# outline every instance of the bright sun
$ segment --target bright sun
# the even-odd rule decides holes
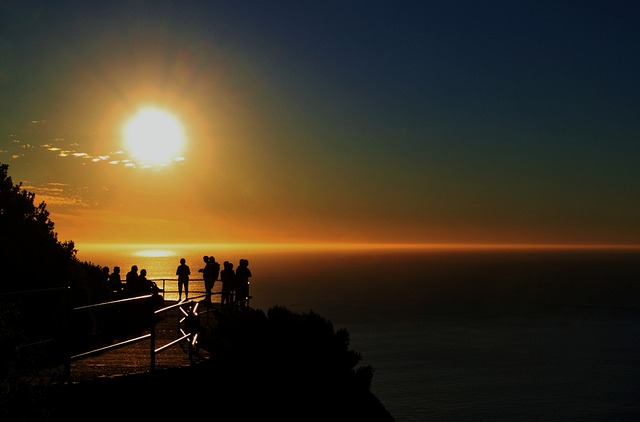
[[[130,153],[144,164],[149,165],[163,165],[175,160],[179,159],[185,144],[184,130],[180,122],[175,116],[164,110],[153,107],[146,107],[141,109],[124,124],[122,131],[124,144]]]

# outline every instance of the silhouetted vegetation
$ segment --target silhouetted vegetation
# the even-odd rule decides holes
[[[69,312],[71,307],[100,302],[104,298],[100,291],[101,266],[88,262],[82,262],[77,259],[74,241],[59,241],[45,203],[35,204],[35,194],[22,188],[22,183],[14,184],[8,173],[9,165],[0,163],[0,263],[3,273],[0,279],[0,415],[6,410],[8,402],[20,408],[38,409],[31,401],[44,397],[42,387],[60,380],[63,375],[60,366],[63,354],[68,352],[70,347],[82,346],[63,342],[70,327]],[[73,328],[86,328],[77,332],[91,332],[90,327],[94,322],[88,317],[75,319]],[[77,336],[77,342],[84,343],[92,339],[88,336]],[[19,405],[19,396],[28,401]]]
[[[283,307],[274,307],[267,311],[247,309],[237,313],[223,313],[217,316],[217,324],[202,336],[200,344],[217,358],[207,363],[218,376],[227,380],[236,380],[237,392],[248,397],[262,409],[266,409],[273,418],[297,419],[303,420],[336,418],[340,420],[393,420],[369,390],[374,372],[372,366],[358,366],[363,356],[349,348],[350,338],[347,329],[334,330],[333,324],[314,312],[295,313]],[[257,410],[253,416],[259,417],[261,412]]]
[[[45,203],[34,204],[35,194],[24,190],[21,183],[15,186],[8,174],[8,165],[0,163],[0,230],[2,234],[0,245],[0,263],[4,272],[0,288],[3,292],[67,286],[72,269],[71,268],[76,253],[73,242],[59,242],[54,228],[54,224],[50,219]]]
[[[363,389],[369,389],[374,370],[369,366],[357,367],[362,355],[349,349],[350,336],[344,328],[334,332],[333,324],[314,312],[299,314],[282,307],[275,307],[269,309],[266,315],[262,310],[247,310],[236,313],[218,313],[214,327],[201,335],[200,345],[216,355],[218,361],[226,362],[238,376],[243,372],[254,373],[262,373],[268,377],[285,377],[296,383],[298,377],[313,378],[320,385],[330,381]]]
[[[72,305],[77,306],[100,301],[99,287],[100,266],[87,262],[81,262],[77,259],[74,241],[59,241],[45,203],[35,204],[35,194],[22,188],[22,183],[14,184],[8,173],[9,165],[0,164],[0,255],[0,266],[4,274],[0,278],[0,298],[4,312],[0,316],[0,380],[6,372],[13,361],[10,357],[16,344],[26,344],[57,336],[63,328],[58,323],[64,315],[62,311]],[[40,324],[43,312],[51,316],[51,325],[44,327]],[[25,292],[34,292],[48,288],[56,292],[46,295]]]

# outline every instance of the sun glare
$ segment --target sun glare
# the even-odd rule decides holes
[[[127,150],[138,160],[147,165],[163,165],[181,158],[180,154],[184,147],[186,141],[182,124],[174,115],[164,110],[153,107],[142,108],[124,124],[122,131],[124,144]]]
[[[137,251],[132,255],[139,257],[163,257],[176,256],[177,254],[175,251],[166,249],[146,249]]]

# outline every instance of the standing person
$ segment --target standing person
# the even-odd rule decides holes
[[[188,288],[190,272],[190,267],[186,263],[185,258],[180,258],[180,265],[177,267],[176,274],[178,276],[178,280],[179,302],[181,299],[183,287],[185,292],[185,300],[188,299]]]
[[[221,268],[220,264],[216,261],[214,256],[209,256],[209,263],[211,267],[211,273],[210,277],[211,283],[211,288],[210,290],[212,291],[216,281],[218,280],[220,273]]]
[[[205,267],[197,271],[203,273],[203,277],[205,288],[206,294],[205,301],[208,307],[211,303],[211,296],[212,292],[215,282],[218,278],[220,270],[219,262],[218,264],[213,256],[204,256],[203,260],[205,263]]]
[[[104,266],[106,267],[102,267],[99,277],[97,277],[97,282],[92,290],[92,299],[91,299],[93,303],[99,303],[109,301],[111,298],[111,293],[108,285],[109,271],[109,267]]]
[[[120,266],[113,266],[113,272],[109,276],[109,286],[112,292],[116,297],[120,297],[123,287],[120,271]]]
[[[223,268],[220,274],[220,279],[222,283],[221,300],[221,304],[229,306],[232,302],[232,296],[233,290],[235,286],[235,273],[233,269],[233,263],[226,261],[223,264]]]
[[[211,302],[210,298],[211,292],[211,288],[209,287],[209,283],[211,271],[211,268],[209,264],[209,256],[206,255],[202,257],[205,264],[204,268],[197,269],[199,270],[197,271],[203,274],[204,284],[206,293],[205,300],[206,305],[209,306]]]
[[[130,271],[126,275],[125,281],[126,285],[127,295],[129,296],[133,296],[137,290],[138,278],[139,278],[137,265],[132,265]]]
[[[238,287],[236,294],[236,303],[246,306],[248,305],[249,295],[249,278],[253,275],[248,267],[249,263],[247,259],[240,259],[239,264],[236,270],[236,279]]]
[[[106,296],[111,296],[111,293],[109,285],[110,271],[109,267],[105,265],[102,269],[101,290],[106,293]]]
[[[102,282],[106,285],[108,285],[108,282],[110,274],[110,270],[108,266],[106,266],[102,268]]]

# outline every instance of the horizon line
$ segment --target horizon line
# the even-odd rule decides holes
[[[301,250],[640,250],[640,244],[586,243],[396,243],[370,242],[255,242],[227,243],[213,242],[209,243],[203,242],[192,242],[177,243],[173,242],[141,243],[107,242],[96,243],[88,242],[76,246],[77,250],[113,249],[117,248],[126,249],[171,248],[199,249],[206,248],[231,249],[284,250],[296,249]]]

